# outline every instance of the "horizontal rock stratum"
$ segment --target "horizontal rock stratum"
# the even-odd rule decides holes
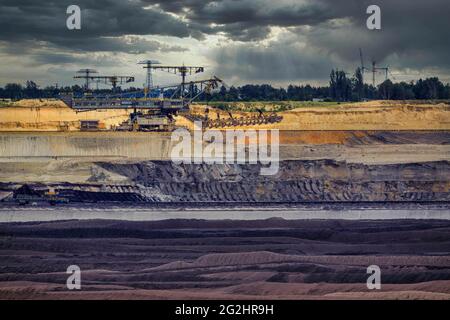
[[[450,130],[450,106],[446,103],[438,103],[419,101],[373,101],[369,102],[329,105],[308,106],[278,113],[284,118],[280,123],[273,124],[259,125],[258,128],[274,128],[282,130]],[[20,100],[9,105],[0,107],[0,131],[78,131],[80,127],[80,120],[98,120],[107,128],[118,125],[128,118],[129,111],[123,110],[105,110],[77,113],[62,102],[57,100],[37,100]],[[229,118],[228,113],[210,108],[209,116],[213,119],[219,114],[221,118]],[[182,116],[178,116],[176,120],[178,125],[189,127],[192,123]],[[200,113],[204,112],[205,106],[195,105],[191,107],[193,112]],[[232,111],[235,117],[250,115],[250,112]],[[258,107],[258,103],[254,102],[255,107]]]

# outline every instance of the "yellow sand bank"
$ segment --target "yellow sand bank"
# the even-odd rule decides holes
[[[450,106],[444,103],[436,104],[430,104],[407,102],[373,101],[369,102],[334,105],[327,105],[307,106],[278,113],[284,118],[280,123],[261,125],[256,126],[260,128],[274,128],[282,130],[416,130],[450,130]],[[119,124],[127,119],[130,111],[122,110],[104,110],[81,112],[76,112],[59,100],[22,100],[0,108],[0,131],[77,131],[80,127],[80,120],[98,120],[108,129]],[[229,118],[228,112],[210,108],[209,117],[215,119],[219,112],[220,118]],[[191,127],[191,122],[180,115],[177,119],[177,125]],[[200,105],[193,105],[190,110],[197,114],[203,114],[206,106]],[[232,113],[234,117],[248,116],[256,113],[237,111]],[[240,127],[231,127],[235,129]]]

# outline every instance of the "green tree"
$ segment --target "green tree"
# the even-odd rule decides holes
[[[393,95],[394,89],[394,85],[391,80],[390,81],[389,79],[385,81],[378,86],[379,97],[382,99],[386,100],[390,100]]]
[[[22,85],[14,83],[9,83],[8,85],[7,83],[4,89],[4,93],[6,98],[15,99],[22,99],[24,96],[23,88]]]
[[[355,72],[353,82],[354,92],[356,96],[357,96],[359,101],[363,100],[365,98],[364,87],[363,75],[362,71],[360,67],[358,67]]]

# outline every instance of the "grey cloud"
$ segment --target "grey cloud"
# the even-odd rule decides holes
[[[308,7],[308,2],[299,1],[297,6],[288,6],[276,8],[272,6],[270,10],[262,10],[260,6],[254,8],[255,13],[248,13],[247,17],[252,17],[251,21],[245,21],[236,32],[230,31],[229,35],[233,38],[243,41],[246,27],[258,25],[262,27],[273,26],[282,26],[298,34],[298,38],[291,41],[302,43],[308,48],[320,52],[324,63],[332,61],[337,67],[346,68],[351,72],[359,63],[359,55],[358,48],[363,48],[367,64],[374,60],[398,70],[416,70],[419,75],[421,70],[428,70],[432,68],[445,77],[450,73],[450,61],[447,56],[450,51],[450,43],[448,39],[450,3],[446,0],[415,1],[401,0],[394,1],[384,0],[376,1],[382,10],[382,31],[371,31],[366,28],[366,8],[374,1],[330,0],[316,0],[314,6]],[[301,58],[302,52],[297,59],[309,61],[307,57]],[[289,51],[288,47],[280,47],[281,51]],[[257,12],[266,12],[265,17]],[[240,24],[235,20],[232,24]],[[304,8],[298,11],[294,8]],[[312,79],[318,78],[312,75]]]
[[[224,33],[231,39],[243,41],[252,41],[259,40],[269,34],[268,29],[273,26],[288,27],[303,25],[314,25],[335,17],[332,12],[328,11],[326,6],[320,2],[309,0],[280,0],[276,1],[262,0],[226,0],[210,1],[198,0],[182,1],[172,0],[166,1],[142,0],[151,4],[159,4],[160,7],[167,11],[183,15],[192,22],[210,26],[202,31],[205,33]],[[263,28],[259,32],[255,32],[259,28]]]
[[[179,52],[188,51],[188,49],[177,45],[170,45],[153,40],[147,40],[140,37],[132,36],[127,36],[123,37],[101,37],[94,40],[90,39],[81,39],[77,41],[77,45],[73,47],[63,41],[59,44],[66,47],[70,47],[75,51],[79,51],[83,52],[88,51],[97,51],[120,52],[132,54],[142,54],[148,52],[155,52],[159,51],[170,52]]]
[[[38,66],[43,66],[48,65],[49,67],[57,65],[65,66],[70,65],[77,66],[75,65],[94,66],[101,64],[102,67],[113,67],[117,65],[117,61],[112,55],[108,53],[92,55],[93,54],[74,54],[70,52],[55,52],[53,53],[45,51],[36,51],[29,55],[28,56],[31,62],[26,64],[33,67]]]
[[[81,41],[92,41],[91,46],[95,46],[97,39],[103,37],[117,37],[125,35],[162,35],[180,37],[187,37],[191,35],[186,23],[161,10],[149,9],[144,9],[139,1],[120,1],[104,0],[96,1],[78,0],[77,3],[82,11],[82,28],[78,32],[66,29],[66,8],[74,2],[69,0],[37,2],[33,1],[20,1],[0,0],[0,40],[15,42],[30,40],[46,41],[56,45],[76,48]]]
[[[69,0],[49,0],[42,2],[27,0],[0,0],[0,40],[9,44],[8,48],[2,47],[2,52],[11,54],[23,52],[36,55],[32,48],[43,46],[53,54],[46,58],[36,56],[37,60],[59,61],[60,64],[71,63],[70,52],[122,52],[130,54],[164,51],[182,51],[188,49],[176,44],[174,39],[191,37],[203,41],[207,35],[220,34],[229,40],[215,49],[205,40],[201,45],[210,48],[210,57],[218,66],[217,74],[233,77],[236,73],[249,80],[325,79],[332,67],[354,69],[359,63],[358,48],[363,48],[367,63],[373,59],[397,69],[426,70],[440,70],[441,74],[450,74],[450,44],[448,40],[450,2],[446,0],[413,1],[409,0],[284,0],[140,0],[127,1],[103,0],[96,1],[80,0],[76,1],[83,11],[82,31],[76,32],[65,29],[66,7],[73,2]],[[374,2],[382,8],[382,31],[369,31],[366,27],[366,7]],[[174,42],[170,44],[139,38],[143,35],[171,36]],[[282,28],[281,34],[266,47],[266,42],[274,27]]]
[[[364,48],[367,60],[373,60],[382,61],[387,63],[396,61],[397,67],[425,68],[432,66],[438,66],[449,69],[450,63],[447,57],[450,50],[450,44],[447,40],[450,27],[450,19],[446,16],[450,8],[448,1],[441,0],[419,1],[413,1],[399,0],[395,1],[379,0],[378,3],[382,10],[382,30],[376,31],[371,31],[366,28],[366,15],[349,10],[352,14],[349,24],[337,25],[327,22],[321,24],[309,31],[299,30],[308,37],[308,42],[312,45],[337,55],[345,61],[358,61],[358,48]],[[334,1],[329,0],[329,5],[345,8],[345,1],[340,0]],[[367,7],[370,1],[362,1],[363,7]]]
[[[158,1],[154,0],[142,0],[153,5],[159,3],[159,7],[167,11],[182,15],[191,22],[192,27],[203,25],[202,33],[222,33],[233,40],[244,41],[258,41],[267,37],[271,27],[282,27],[294,29],[306,36],[308,44],[328,52],[331,55],[336,55],[345,62],[359,60],[358,48],[363,47],[369,59],[392,61],[394,56],[402,57],[402,65],[415,65],[425,67],[436,64],[443,67],[448,67],[449,61],[445,56],[450,50],[450,43],[447,39],[450,22],[448,15],[450,11],[450,3],[446,0],[413,1],[407,0],[379,0],[375,2],[368,0],[282,0],[277,1],[265,0],[189,0],[185,1],[175,0]],[[382,31],[369,31],[366,27],[366,7],[375,3],[382,8]],[[340,20],[347,21],[345,25],[335,23]]]
[[[266,46],[258,44],[238,44],[225,46],[221,48],[216,49],[211,52],[212,58],[217,64],[214,71],[225,78],[232,79],[238,79],[239,82],[278,82],[289,81],[294,82],[314,79],[319,81],[327,79],[331,70],[334,66],[330,59],[317,50],[300,46],[294,43],[289,43],[289,40],[277,40]]]

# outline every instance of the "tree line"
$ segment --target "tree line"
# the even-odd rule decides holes
[[[394,83],[388,79],[375,87],[363,82],[363,72],[359,67],[351,78],[343,70],[331,70],[329,86],[290,85],[286,88],[277,88],[267,84],[255,85],[251,84],[235,87],[236,86],[227,87],[223,86],[214,92],[201,94],[197,100],[205,101],[287,101],[291,100],[308,101],[315,99],[322,99],[326,101],[361,101],[366,99],[401,100],[428,99],[450,99],[450,85],[442,83],[437,77],[433,77],[416,81]],[[61,93],[72,92],[76,94],[83,94],[83,87],[76,85],[63,87],[49,86],[41,88],[33,81],[26,81],[25,85],[10,83],[0,88],[0,98],[17,100],[27,98],[58,98]],[[104,94],[113,93],[109,88],[99,90],[93,90],[93,94]],[[133,92],[140,89],[132,87],[122,90],[119,86],[115,92]],[[194,97],[198,91],[197,87],[191,85],[190,89]],[[165,97],[172,96],[173,90],[166,90]]]
[[[376,87],[364,83],[363,78],[363,73],[361,69],[357,68],[353,77],[349,78],[344,71],[332,70],[330,77],[329,92],[332,99],[336,101],[360,101],[366,99],[401,100],[428,99],[450,99],[450,86],[447,82],[446,86],[440,81],[438,77],[434,77],[408,82],[401,82],[393,83],[389,78]]]

